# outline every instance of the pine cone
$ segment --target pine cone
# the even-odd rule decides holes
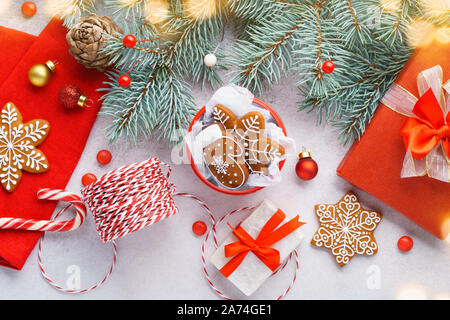
[[[105,47],[105,37],[102,33],[112,34],[116,32],[122,33],[122,31],[109,16],[100,17],[95,14],[91,14],[81,18],[69,31],[66,36],[66,39],[70,47],[69,52],[78,62],[89,68],[95,68],[100,71],[103,71],[108,65],[111,58],[105,53],[101,53],[100,50]]]

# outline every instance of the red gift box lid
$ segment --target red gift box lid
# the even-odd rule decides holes
[[[405,121],[406,117],[395,112],[382,104],[378,108],[372,120],[366,129],[360,141],[355,142],[337,169],[337,174],[354,185],[366,191],[409,218],[422,227],[440,239],[444,239],[450,234],[450,184],[427,177],[401,178],[400,176],[406,149],[399,133]],[[417,76],[419,72],[437,65],[441,65],[444,76],[444,82],[450,78],[450,45],[445,45],[434,43],[428,47],[417,49],[400,74],[396,81],[400,85],[418,97]]]

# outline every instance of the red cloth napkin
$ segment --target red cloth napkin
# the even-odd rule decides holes
[[[50,121],[50,133],[39,148],[46,156],[50,164],[50,169],[45,173],[39,174],[23,173],[21,181],[15,191],[10,194],[0,187],[0,217],[14,217],[44,219],[50,218],[56,206],[57,202],[37,200],[36,191],[41,187],[60,188],[65,187],[81,155],[93,124],[101,105],[98,101],[100,94],[95,90],[101,87],[106,77],[101,73],[78,64],[68,52],[68,45],[65,39],[66,31],[59,19],[53,19],[30,46],[33,37],[5,29],[0,29],[0,60],[2,60],[2,73],[1,78],[3,82],[0,88],[0,107],[10,101],[18,107],[23,117],[24,122],[39,118]],[[21,269],[41,234],[37,232],[1,230],[0,235],[0,265],[17,269]],[[59,88],[70,83],[78,86],[84,94],[96,102],[93,107],[75,111],[64,110],[58,99]],[[38,63],[44,63],[49,60],[60,61],[48,85],[42,88],[33,87],[28,81],[28,72],[31,66]],[[17,52],[24,54],[14,69],[12,66],[17,59]],[[13,69],[7,78],[3,71]]]

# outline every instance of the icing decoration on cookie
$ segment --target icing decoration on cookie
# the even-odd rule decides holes
[[[236,116],[229,108],[219,104],[214,107],[213,113],[214,120],[223,125],[228,131],[228,132],[236,134],[239,138],[245,149],[245,160],[252,174],[253,173],[267,175],[270,162],[283,155],[285,152],[284,148],[278,143],[262,135],[265,129],[265,120],[263,115],[259,112],[255,111],[247,113],[238,120]]]
[[[245,158],[248,165],[252,173],[258,173],[267,175],[268,165],[277,158],[282,156],[285,152],[284,148],[278,143],[261,135],[262,134],[256,134],[254,139],[252,136],[247,136],[244,145],[246,149],[246,154]]]
[[[257,138],[261,131],[265,130],[265,120],[263,116],[260,112],[254,111],[255,112],[250,112],[246,114],[238,120],[236,127],[236,133],[242,140],[246,140],[250,137]]]
[[[338,264],[342,267],[346,265],[356,254],[365,255],[372,255],[377,253],[378,249],[377,243],[373,234],[374,231],[382,219],[382,214],[362,208],[356,196],[352,192],[348,192],[337,204],[320,204],[315,206],[315,211],[319,221],[320,226],[311,240],[311,244],[317,247],[323,247],[330,250]]]
[[[209,169],[218,182],[227,187],[232,189],[240,187],[245,184],[248,178],[249,171],[245,163],[244,154],[244,149],[241,143],[232,134],[226,134],[226,135],[207,146],[203,150],[204,160]]]
[[[49,168],[49,164],[44,154],[40,150],[35,148],[41,144],[47,136],[50,129],[50,125],[46,120],[36,119],[23,124],[21,115],[17,107],[13,103],[9,102],[3,106],[0,115],[0,181],[4,189],[9,192],[13,192],[16,188],[22,176],[22,171],[33,173],[41,173],[46,172]]]
[[[217,104],[213,109],[213,116],[214,120],[222,124],[226,129],[230,130],[234,130],[238,122],[236,115],[228,108],[220,104]]]

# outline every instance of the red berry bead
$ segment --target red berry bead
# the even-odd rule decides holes
[[[85,187],[86,186],[96,181],[97,179],[97,178],[94,174],[90,173],[86,173],[88,174],[83,175],[82,179],[82,183]]]
[[[126,88],[130,86],[131,82],[131,78],[126,74],[119,76],[118,82],[121,87]]]
[[[193,223],[192,227],[193,233],[199,236],[204,235],[207,230],[207,225],[202,221],[197,221]]]
[[[30,17],[34,16],[37,10],[36,4],[34,2],[30,1],[25,1],[22,5],[21,10],[24,16],[29,17]]]
[[[106,150],[100,150],[97,154],[97,160],[100,164],[104,165],[108,164],[111,160],[112,159],[112,155],[110,151]]]
[[[135,46],[137,42],[136,38],[133,35],[129,34],[125,36],[123,40],[123,45],[127,48],[131,48]]]
[[[398,248],[402,251],[406,251],[404,252],[411,250],[413,246],[413,239],[408,236],[403,236],[398,240],[397,244]]]
[[[322,68],[323,72],[328,73],[328,74],[333,72],[335,67],[335,65],[333,61],[325,61],[322,66]]]

